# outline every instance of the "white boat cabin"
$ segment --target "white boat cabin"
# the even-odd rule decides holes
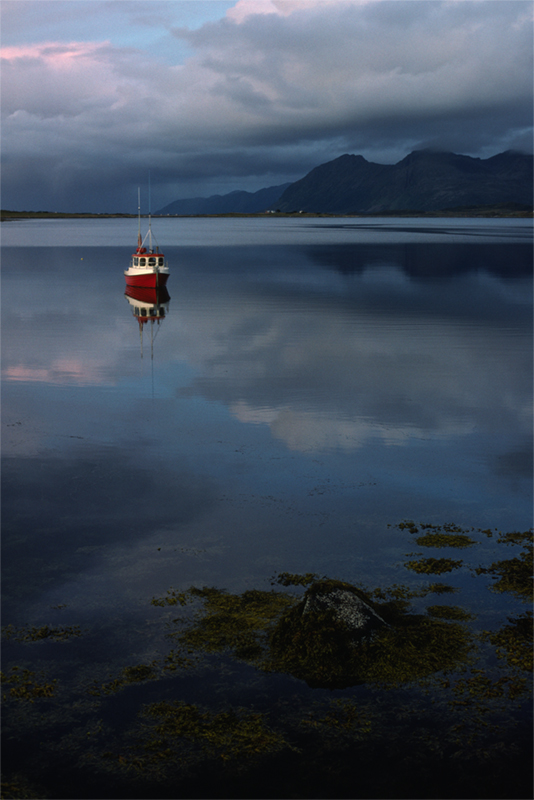
[[[154,253],[150,253],[142,254],[141,252],[134,254],[132,258],[132,267],[148,268],[165,267],[165,259],[162,254]]]

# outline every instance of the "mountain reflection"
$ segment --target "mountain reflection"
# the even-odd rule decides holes
[[[457,276],[482,270],[505,279],[530,276],[532,271],[532,247],[530,243],[515,243],[513,250],[513,258],[510,258],[510,245],[501,242],[495,243],[447,244],[427,242],[390,245],[364,245],[357,247],[349,245],[340,245],[335,248],[324,246],[307,247],[306,252],[310,259],[321,266],[336,270],[343,274],[356,274],[370,268],[386,264],[395,266],[411,278],[421,281],[426,281],[438,278],[452,280]]]

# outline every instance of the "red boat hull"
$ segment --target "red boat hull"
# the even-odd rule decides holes
[[[157,272],[139,275],[125,275],[125,278],[127,286],[147,288],[160,288],[165,286],[168,278],[168,274]]]
[[[127,286],[125,292],[126,296],[144,303],[151,304],[153,305],[167,303],[170,299],[169,291],[164,287],[159,289],[151,287],[137,287]]]

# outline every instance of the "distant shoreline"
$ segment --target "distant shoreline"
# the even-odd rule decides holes
[[[152,215],[153,218],[162,219],[225,218],[263,218],[270,219],[282,217],[315,218],[355,218],[359,219],[386,218],[522,218],[530,219],[534,217],[533,210],[516,210],[497,207],[482,207],[421,212],[413,211],[395,211],[371,213],[346,213],[342,214],[303,212],[269,212],[249,213],[231,212],[216,214],[178,215]],[[137,219],[137,214],[115,213],[96,213],[36,212],[0,210],[0,221],[7,221],[31,219]],[[149,218],[145,213],[142,218]]]

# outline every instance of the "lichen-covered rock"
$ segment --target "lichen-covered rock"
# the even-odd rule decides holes
[[[302,614],[315,614],[327,611],[333,611],[334,620],[341,623],[357,638],[368,635],[373,631],[387,624],[384,620],[357,592],[355,588],[341,583],[330,581],[318,581],[306,592],[303,603]]]
[[[307,590],[301,602],[283,614],[270,638],[272,667],[281,671],[287,671],[305,680],[312,686],[342,687],[359,682],[358,665],[361,644],[369,641],[374,631],[388,628],[386,622],[375,610],[362,591],[347,583],[333,580],[315,581]]]

